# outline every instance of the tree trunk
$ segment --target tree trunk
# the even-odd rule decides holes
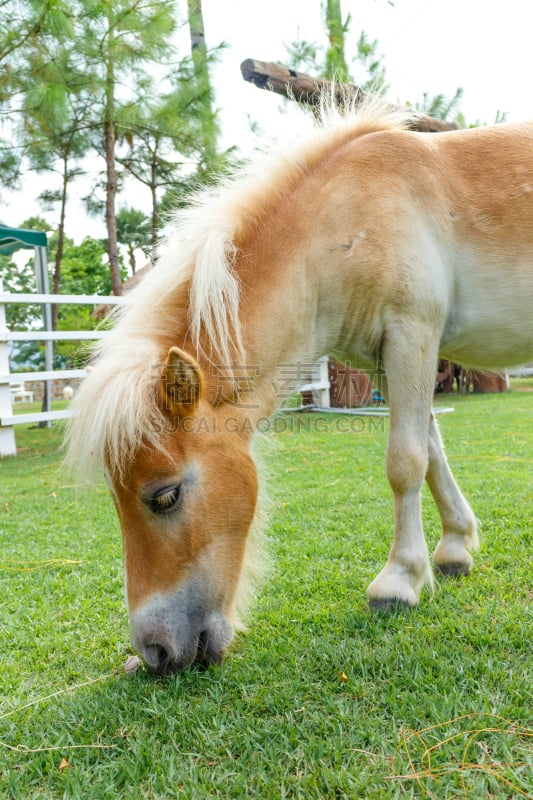
[[[344,35],[345,31],[342,19],[340,0],[327,0],[326,5],[326,24],[328,32],[329,46],[326,57],[327,69],[327,74],[344,81],[348,79],[348,70],[345,55],[345,42]]]
[[[191,45],[191,51],[194,59],[201,55],[203,61],[206,54],[205,33],[201,0],[188,0],[188,18],[190,31]]]
[[[106,163],[106,200],[105,215],[108,243],[108,253],[111,276],[112,293],[121,296],[122,292],[117,237],[115,203],[117,188],[117,180],[114,156],[115,156],[115,129],[112,121],[107,120],[105,125],[104,144]]]
[[[153,264],[157,261],[159,236],[159,208],[157,194],[157,164],[154,159],[151,166],[151,185],[150,185],[152,204],[151,227],[151,260]]]
[[[106,103],[104,129],[104,152],[106,163],[106,193],[105,216],[108,243],[107,243],[112,292],[115,295],[122,295],[122,289],[118,249],[115,206],[117,190],[117,178],[115,156],[116,133],[114,116],[115,104],[114,100],[115,86],[115,80],[112,41],[109,45],[109,54],[106,67]],[[110,41],[113,37],[112,28],[110,24],[109,29]]]
[[[55,260],[53,280],[53,294],[59,294],[61,281],[61,264],[63,255],[65,234],[65,224],[68,182],[68,156],[66,155],[63,160],[63,180],[60,207],[60,220],[58,230],[58,240]],[[52,329],[57,330],[58,308],[58,304],[52,304]]]
[[[134,246],[129,242],[127,246],[128,251],[128,255],[130,267],[131,268],[132,276],[136,274],[136,261],[135,257]]]
[[[355,85],[346,83],[338,83],[314,77],[298,72],[283,65],[251,59],[247,59],[241,63],[241,72],[244,80],[252,83],[259,88],[269,90],[287,97],[293,98],[299,102],[314,106],[318,103],[322,94],[334,97],[336,102],[341,106],[349,102],[362,102],[366,96],[365,92]],[[412,129],[425,132],[438,132],[455,129],[458,125],[429,117],[413,114]]]
[[[209,72],[207,50],[205,40],[205,32],[201,0],[188,0],[188,16],[191,44],[191,53],[196,77],[201,93],[201,102],[204,108],[201,119],[201,126],[204,149],[204,161],[207,169],[214,165],[217,153],[216,142],[216,128],[211,99],[212,93]]]

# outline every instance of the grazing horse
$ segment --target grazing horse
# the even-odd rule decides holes
[[[499,368],[528,361],[533,354],[533,124],[514,124],[429,135],[411,131],[408,116],[375,103],[345,112],[324,108],[317,127],[288,148],[279,148],[197,198],[176,219],[176,239],[132,295],[95,358],[94,367],[72,402],[75,410],[68,435],[69,459],[85,475],[100,464],[107,477],[123,531],[127,602],[133,645],[152,669],[165,674],[199,662],[219,662],[232,638],[245,597],[259,482],[251,450],[255,429],[277,406],[290,381],[304,383],[303,368],[326,353],[365,368],[382,364],[391,415],[385,467],[394,497],[394,535],[387,563],[367,589],[370,606],[416,605],[425,584],[432,585],[432,572],[421,521],[421,488],[426,479],[442,520],[442,536],[433,555],[434,568],[443,573],[468,574],[478,542],[475,517],[451,474],[431,408],[438,357],[479,368]]]

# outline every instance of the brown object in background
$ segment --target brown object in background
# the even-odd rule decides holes
[[[365,372],[358,369],[352,368],[347,364],[333,359],[328,362],[328,371],[330,386],[330,406],[336,408],[354,408],[367,405],[371,401],[373,388],[371,380]]]

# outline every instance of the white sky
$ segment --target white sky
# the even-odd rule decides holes
[[[468,121],[493,122],[497,111],[506,112],[509,121],[533,118],[533,101],[530,84],[533,73],[533,48],[531,44],[531,5],[527,0],[394,0],[394,6],[386,0],[342,0],[343,14],[351,13],[351,42],[355,40],[362,29],[379,43],[379,52],[383,53],[390,101],[421,101],[424,93],[452,96],[459,86],[465,91],[461,109]],[[286,61],[286,45],[299,38],[326,42],[319,0],[202,0],[208,47],[212,47],[224,40],[228,45],[213,77],[217,88],[217,105],[221,112],[224,147],[237,144],[248,154],[255,140],[249,131],[248,116],[257,121],[263,134],[270,139],[293,126],[290,115],[281,111],[279,98],[242,81],[239,64],[248,57],[266,61]],[[24,192],[10,198],[9,205],[0,206],[0,219],[11,225],[17,225],[30,214],[44,213],[33,200],[43,185],[32,177],[26,180]],[[79,204],[73,202],[67,220],[67,233],[78,241],[86,235],[104,236],[103,225],[86,219]],[[135,197],[120,199],[132,205],[138,205],[137,192]]]
[[[468,121],[494,122],[497,110],[508,112],[509,121],[533,117],[533,103],[530,84],[533,64],[531,34],[533,14],[530,3],[524,0],[394,0],[394,6],[386,0],[342,0],[343,14],[351,13],[352,44],[362,28],[370,39],[377,39],[385,62],[390,101],[421,101],[424,93],[453,96],[458,86],[464,89],[462,108]],[[238,134],[244,128],[245,112],[248,108],[260,119],[265,132],[275,132],[280,122],[275,113],[278,103],[264,92],[241,82],[239,64],[247,57],[270,61],[286,59],[285,44],[301,38],[326,42],[319,0],[203,0],[208,45],[224,39],[229,45],[219,71],[219,105],[223,108],[226,125]]]

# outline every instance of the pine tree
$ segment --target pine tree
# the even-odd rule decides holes
[[[80,0],[80,22],[85,21],[84,33],[79,44],[82,49],[86,63],[92,71],[97,89],[94,106],[95,124],[101,149],[105,160],[105,218],[107,231],[108,253],[113,294],[121,294],[121,283],[115,211],[118,183],[116,150],[123,124],[128,128],[128,106],[143,96],[148,66],[164,62],[169,45],[169,38],[175,30],[174,6],[163,0],[159,2],[143,2],[139,0]]]
[[[165,192],[174,196],[194,181],[203,180],[218,164],[216,137],[218,131],[212,107],[212,89],[209,82],[208,55],[202,42],[203,20],[199,1],[189,6],[193,45],[191,57],[179,60],[174,39],[176,5],[165,0],[20,0],[16,3],[0,1],[0,22],[6,23],[0,34],[0,116],[9,121],[7,141],[0,148],[0,172],[3,186],[13,187],[26,169],[48,172],[54,178],[40,199],[47,208],[58,207],[58,245],[55,252],[54,291],[61,290],[61,266],[69,190],[87,163],[86,156],[92,151],[104,159],[104,201],[97,184],[88,199],[91,208],[105,215],[109,266],[113,293],[121,293],[121,281],[115,209],[125,172],[148,187],[152,198],[152,238],[154,250],[159,233],[161,196]],[[17,8],[10,26],[6,8]]]
[[[44,70],[52,71],[57,49],[49,47],[53,40],[58,48],[72,36],[71,14],[68,3],[63,0],[27,0],[19,3],[7,2],[0,3],[0,120],[6,139],[0,142],[0,170],[3,188],[14,189],[20,188],[25,156],[25,139],[21,135],[26,124],[27,110],[25,99],[30,90],[36,94],[40,83],[39,73]]]
[[[137,266],[135,255],[135,250],[140,249],[147,256],[151,249],[151,221],[149,217],[140,210],[131,207],[123,206],[118,211],[116,217],[118,241],[127,248],[129,263],[132,274],[135,274]]]
[[[202,170],[204,147],[201,133],[204,110],[199,99],[196,85],[191,76],[190,65],[185,63],[169,76],[166,82],[171,87],[167,93],[158,94],[155,86],[146,86],[144,104],[133,107],[127,120],[123,121],[122,132],[127,151],[117,158],[118,163],[136,180],[148,188],[151,200],[151,223],[152,259],[157,257],[157,245],[160,232],[160,192],[184,187],[182,175],[185,165],[190,173],[190,164],[199,163]]]
[[[58,239],[55,254],[52,287],[55,294],[60,291],[67,204],[69,191],[74,180],[85,172],[80,162],[86,155],[90,145],[90,137],[86,126],[90,108],[90,93],[87,89],[85,77],[77,68],[70,40],[68,45],[56,49],[53,62],[30,63],[29,78],[22,106],[23,114],[19,137],[23,144],[23,151],[31,170],[41,173],[49,173],[53,179],[52,186],[41,193],[40,200],[45,208],[59,207]],[[53,305],[52,328],[56,329],[57,317],[57,307]]]
[[[321,0],[321,6],[328,43],[326,48],[321,42],[302,40],[298,40],[287,47],[289,63],[294,69],[312,72],[319,77],[342,83],[354,83],[362,89],[378,93],[386,92],[385,71],[382,57],[379,53],[377,40],[370,41],[365,31],[361,31],[353,53],[347,53],[347,38],[351,23],[350,14],[343,20],[340,0]],[[351,72],[357,67],[362,74],[355,80]]]

